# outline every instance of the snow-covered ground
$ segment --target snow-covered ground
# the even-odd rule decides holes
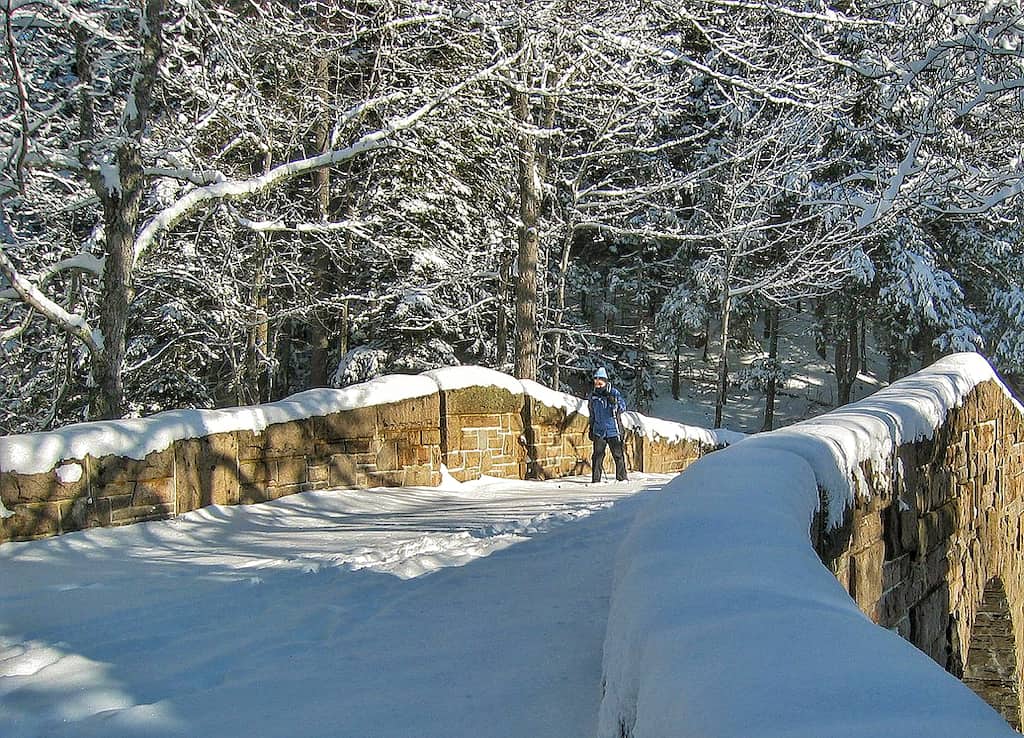
[[[779,360],[791,376],[777,394],[774,428],[819,415],[836,407],[837,391],[831,352],[824,360],[815,351],[813,315],[806,311],[801,313],[784,312],[780,321]],[[718,367],[717,360],[718,338],[713,336],[709,361],[702,360],[703,348],[684,348],[680,384],[680,400],[671,395],[671,360],[664,356],[657,369],[657,397],[644,412],[649,416],[710,429],[714,422]],[[764,418],[764,394],[757,389],[732,386],[729,391],[723,415],[725,428],[744,433],[755,433],[761,430]],[[859,400],[884,386],[889,367],[884,359],[870,343],[866,352],[867,365],[853,385],[851,401]],[[730,351],[730,371],[732,375],[766,353],[755,350]]]
[[[7,737],[80,736],[413,737],[593,737],[601,694],[601,660],[615,553],[642,500],[666,483],[669,476],[635,474],[630,482],[587,485],[581,477],[545,483],[495,480],[423,488],[307,493],[260,505],[207,508],[170,521],[88,531],[45,540],[0,545],[0,734]]]

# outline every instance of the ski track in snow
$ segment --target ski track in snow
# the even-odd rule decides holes
[[[593,735],[600,695],[601,654],[614,554],[636,507],[634,493],[663,485],[670,476],[635,474],[631,482],[588,485],[578,478],[546,482],[488,479],[438,487],[310,492],[259,505],[205,508],[172,520],[110,529],[95,529],[44,540],[0,545],[3,596],[0,600],[0,723],[3,736],[325,736],[532,736],[558,738]]]

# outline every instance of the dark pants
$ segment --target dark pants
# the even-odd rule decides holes
[[[625,481],[627,477],[626,466],[622,441],[617,435],[607,438],[595,437],[593,441],[592,470],[592,481],[597,482],[601,480],[603,464],[606,446],[610,448],[615,467],[615,473],[617,481]]]

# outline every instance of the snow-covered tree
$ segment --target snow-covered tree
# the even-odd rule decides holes
[[[995,293],[993,301],[998,317],[998,341],[994,348],[994,355],[1000,367],[1006,371],[1019,376],[1024,374],[1024,287],[1014,286],[1008,289],[999,290]]]
[[[1007,367],[1019,366],[1014,336],[1022,264],[1011,255],[1020,246],[1022,13],[1018,3],[874,3],[829,7],[816,2],[483,2],[392,0],[382,2],[151,0],[140,3],[0,1],[0,352],[11,372],[0,385],[0,428],[26,430],[91,417],[148,412],[174,405],[256,402],[309,386],[468,360],[571,387],[566,378],[598,362],[618,365],[619,377],[640,398],[653,353],[672,352],[683,337],[709,333],[711,307],[722,332],[720,416],[737,311],[778,311],[798,300],[835,292],[821,323],[835,349],[841,389],[856,377],[867,318],[875,321],[896,363],[911,355],[981,345]]]
[[[885,310],[892,335],[899,340],[924,340],[938,352],[977,350],[981,347],[979,318],[964,301],[964,292],[954,276],[942,268],[938,262],[938,247],[923,240],[921,233],[905,222],[902,228],[893,234],[894,242],[891,246],[890,260],[880,276],[879,303]],[[935,356],[929,352],[926,357]]]
[[[347,108],[336,109],[329,145],[318,148],[304,112],[300,83],[314,59],[297,53],[300,44],[328,36],[340,26],[309,25],[307,16],[285,4],[272,14],[257,5],[238,8],[218,2],[163,5],[153,0],[140,11],[97,3],[66,7],[43,3],[7,4],[7,44],[18,94],[6,96],[5,240],[0,265],[11,288],[5,295],[21,304],[8,316],[14,322],[40,315],[83,345],[90,360],[94,418],[121,415],[128,409],[123,384],[133,311],[160,301],[136,300],[147,261],[166,249],[179,258],[184,252],[176,234],[191,233],[193,244],[243,240],[239,263],[251,266],[227,292],[235,292],[232,310],[253,296],[255,304],[243,321],[253,326],[265,320],[266,275],[278,264],[292,296],[312,296],[290,309],[308,313],[324,301],[323,284],[301,259],[305,239],[346,233],[373,243],[359,219],[318,216],[309,174],[417,144],[415,131],[447,103],[509,62],[473,22],[448,38],[449,49],[463,44],[459,64],[417,65],[407,77],[398,70],[376,89],[359,89]],[[416,8],[389,7],[390,16],[365,18],[347,7],[336,19],[347,31],[338,35],[331,52],[343,62],[359,56],[372,38],[429,24],[429,15]],[[49,277],[54,269],[82,271],[83,265],[99,277],[89,297],[69,312],[46,287],[60,286]],[[166,343],[137,344],[140,364],[150,365],[183,337],[171,335]],[[400,43],[376,59],[382,69],[403,56]],[[48,257],[38,244],[53,243],[54,232],[64,234],[60,251]],[[428,58],[430,53],[414,36],[409,45]],[[200,270],[216,269],[220,253]],[[52,55],[41,53],[47,47],[63,51]],[[66,226],[71,209],[76,228]],[[247,55],[263,62],[251,67]],[[379,261],[401,258],[387,253]],[[271,96],[275,105],[259,104]]]
[[[163,2],[150,0],[140,9],[30,3],[4,4],[6,66],[16,94],[5,96],[3,140],[5,160],[1,195],[9,239],[0,250],[0,268],[18,301],[85,346],[96,394],[91,398],[96,417],[116,417],[124,412],[123,370],[125,363],[129,306],[134,296],[135,236],[145,191],[144,146],[154,107],[163,47]],[[87,260],[98,278],[96,312],[92,321],[44,293],[38,286],[53,270],[80,269]],[[103,257],[75,248],[76,240],[99,245]],[[52,239],[47,220],[62,238]],[[78,227],[68,229],[68,210]],[[19,263],[31,265],[26,278]]]
[[[932,214],[982,214],[1001,203],[1019,198],[1024,187],[1021,143],[1024,124],[1024,100],[1019,93],[1024,86],[1024,10],[1018,2],[955,1],[939,3],[881,3],[864,7],[863,16],[877,22],[863,30],[866,42],[855,67],[873,83],[876,105],[862,116],[863,128],[879,141],[877,162],[854,177],[868,189],[859,202],[858,224],[864,226],[914,210]]]

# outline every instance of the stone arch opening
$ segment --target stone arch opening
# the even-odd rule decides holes
[[[1019,684],[1016,663],[1016,650],[1012,619],[1002,580],[996,576],[987,583],[975,619],[970,638],[963,680],[971,689],[999,712],[1015,730],[1021,730]]]

